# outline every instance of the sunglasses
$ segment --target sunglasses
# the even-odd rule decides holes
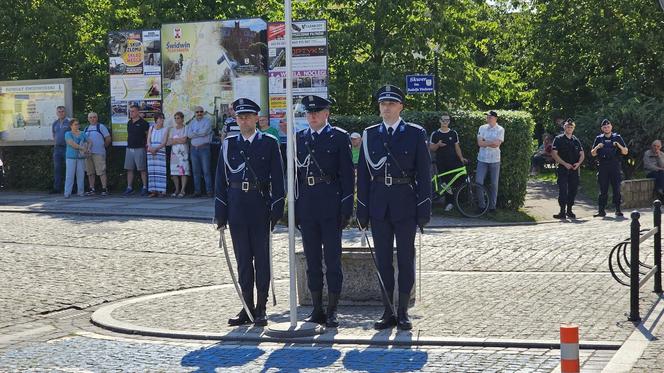
[[[197,111],[194,113],[202,113],[205,111]]]

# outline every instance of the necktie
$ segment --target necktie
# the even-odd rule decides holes
[[[245,140],[244,143],[246,148],[249,148],[251,143],[249,140]]]
[[[391,127],[390,127],[387,129],[388,133],[388,137],[391,139],[393,135],[394,129]]]

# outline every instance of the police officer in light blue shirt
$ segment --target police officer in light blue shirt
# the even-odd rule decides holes
[[[400,89],[392,85],[385,85],[378,90],[376,94],[383,122],[369,127],[364,130],[362,147],[358,164],[357,197],[357,216],[361,228],[366,228],[370,221],[375,247],[378,267],[387,295],[383,294],[385,309],[382,318],[373,325],[377,329],[384,329],[397,325],[399,329],[407,330],[413,328],[408,316],[408,304],[415,277],[415,250],[414,243],[417,225],[422,228],[430,221],[431,207],[431,181],[430,168],[431,160],[427,146],[425,130],[421,126],[406,122],[399,116],[403,108],[404,95]],[[397,315],[393,314],[391,307],[394,292],[393,243],[396,237],[399,294]]]
[[[254,317],[254,323],[258,326],[267,326],[266,306],[270,281],[269,237],[270,231],[283,216],[284,204],[284,182],[282,160],[279,150],[278,142],[271,135],[260,133],[256,128],[260,107],[249,99],[241,98],[233,102],[240,128],[240,134],[227,137],[223,141],[216,172],[215,199],[215,221],[219,228],[229,225],[235,255],[238,267],[238,279],[244,299]],[[235,326],[249,323],[250,319],[243,308],[237,316],[228,320],[228,325]],[[254,306],[254,282],[256,287],[256,302]]]
[[[596,157],[599,163],[598,178],[600,189],[598,200],[598,213],[593,216],[598,217],[604,217],[606,214],[605,210],[608,199],[608,193],[609,185],[611,185],[613,192],[613,203],[615,207],[615,214],[618,218],[623,216],[620,206],[621,202],[620,184],[621,182],[621,156],[628,155],[628,149],[623,139],[619,134],[612,132],[612,124],[608,119],[604,119],[601,123],[601,127],[602,133],[595,138],[591,152],[592,156]]]
[[[308,286],[312,296],[313,310],[307,321],[326,325],[328,327],[338,327],[337,306],[342,286],[341,247],[341,237],[343,228],[347,226],[352,215],[354,188],[354,170],[352,160],[350,138],[347,132],[340,128],[328,124],[330,101],[318,96],[310,95],[304,97],[301,102],[305,110],[309,128],[297,133],[297,162],[296,218],[301,231],[304,250],[307,261],[307,272]],[[327,312],[323,311],[322,301],[323,279],[322,259],[325,261],[328,292],[328,301]]]

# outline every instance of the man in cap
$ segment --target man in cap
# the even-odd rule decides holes
[[[297,132],[297,159],[298,181],[296,195],[296,220],[301,232],[304,250],[307,262],[307,272],[308,286],[312,296],[313,310],[306,321],[323,324],[329,327],[338,327],[337,306],[342,286],[341,247],[342,230],[348,225],[353,210],[354,176],[349,135],[345,130],[332,126],[328,123],[330,102],[326,98],[310,95],[304,97],[301,102],[304,107],[309,128]],[[328,294],[327,313],[323,309],[322,301],[323,279],[322,260],[325,259]]]
[[[269,234],[284,213],[284,180],[282,164],[278,143],[271,135],[258,132],[256,128],[260,107],[250,99],[240,98],[232,103],[240,129],[240,134],[226,137],[222,145],[216,172],[215,201],[215,220],[218,228],[229,226],[238,268],[238,275],[243,297],[254,318],[255,326],[267,326],[266,306],[270,281]],[[243,308],[237,316],[228,320],[228,325],[235,326],[249,323],[250,319]],[[255,304],[253,291],[255,281],[257,300]]]
[[[604,217],[606,214],[605,209],[608,199],[608,193],[609,185],[611,185],[613,193],[613,202],[615,209],[615,216],[620,217],[624,216],[620,209],[621,199],[620,187],[621,181],[621,169],[620,156],[628,155],[628,149],[623,139],[619,134],[612,132],[612,124],[608,119],[604,119],[601,123],[601,127],[602,133],[595,138],[591,151],[591,155],[597,158],[599,162],[598,181],[600,187],[600,191],[598,201],[598,213],[593,217]]]
[[[357,165],[359,161],[359,156],[360,150],[362,143],[362,138],[360,134],[356,132],[353,132],[350,136],[351,142],[351,146],[352,158],[354,167],[357,167]]]
[[[382,318],[373,325],[377,329],[384,329],[397,325],[400,329],[407,330],[413,328],[408,316],[408,305],[415,278],[415,250],[414,243],[417,227],[423,228],[429,222],[431,211],[431,181],[430,168],[431,160],[427,146],[425,129],[418,125],[404,122],[400,115],[403,108],[404,95],[400,89],[392,85],[385,85],[378,90],[376,94],[383,122],[369,127],[363,133],[363,144],[358,165],[357,198],[357,215],[360,228],[365,229],[370,221],[375,246],[377,266],[385,291],[383,295],[385,309]],[[394,315],[392,307],[394,290],[393,243],[396,237],[399,297],[397,315]]]
[[[576,219],[576,215],[572,211],[579,182],[579,170],[585,156],[581,143],[573,134],[575,127],[574,121],[570,118],[565,121],[564,128],[564,133],[555,137],[552,146],[552,156],[558,164],[557,175],[557,182],[559,190],[559,195],[558,200],[560,208],[560,212],[552,217],[558,219],[564,219],[568,217],[572,219]]]
[[[484,185],[487,172],[490,176],[490,184],[488,188],[489,198],[489,212],[495,212],[496,208],[501,159],[500,145],[504,142],[504,128],[497,124],[498,114],[494,111],[489,111],[486,115],[487,123],[479,127],[477,137],[477,142],[480,149],[477,157],[478,163],[476,173],[476,182],[481,185]],[[481,208],[484,208],[484,201],[480,200]]]

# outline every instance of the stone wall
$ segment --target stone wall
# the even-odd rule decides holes
[[[622,204],[623,209],[643,207],[648,207],[652,206],[653,201],[657,198],[654,189],[654,179],[635,179],[631,180],[624,180],[621,184],[621,191],[623,203]]]

